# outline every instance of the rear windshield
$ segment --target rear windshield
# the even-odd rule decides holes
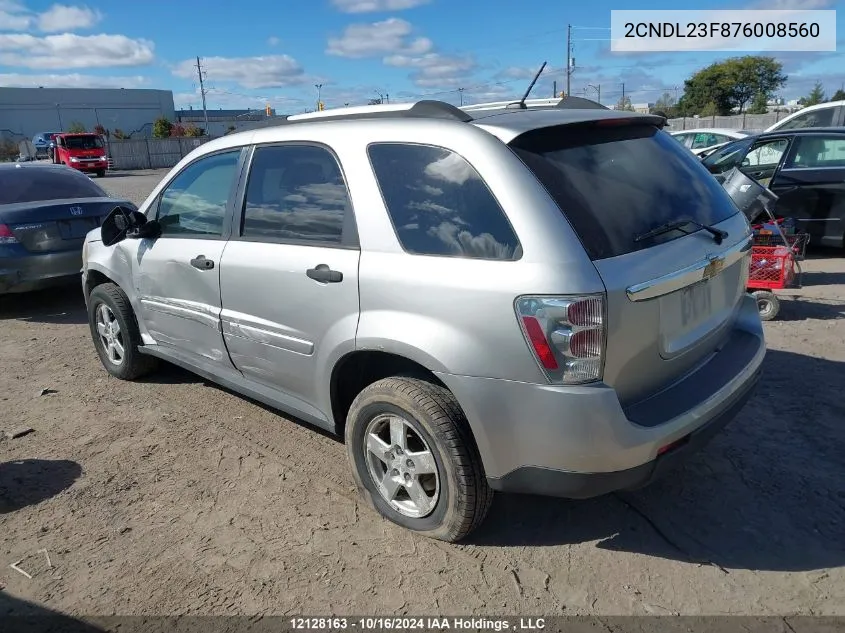
[[[107,197],[106,193],[85,175],[69,168],[56,168],[22,167],[0,169],[0,204],[24,203],[45,200],[56,200],[78,198]]]
[[[101,137],[94,135],[88,136],[75,136],[65,137],[64,143],[67,148],[73,150],[87,150],[103,148],[104,147],[104,143]]]
[[[512,148],[550,193],[575,230],[593,260],[609,258],[648,248],[683,236],[682,231],[674,231],[636,242],[637,236],[666,223],[685,220],[707,225],[717,224],[738,212],[728,195],[691,152],[666,133],[652,126],[628,125],[623,127],[565,126],[535,130],[519,136],[510,143]],[[695,227],[683,227],[687,231],[694,231]]]

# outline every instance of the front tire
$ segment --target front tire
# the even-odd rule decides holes
[[[106,171],[104,170],[98,170],[96,173],[96,175],[100,178],[104,178],[106,174]]]
[[[345,434],[347,453],[357,488],[370,505],[391,522],[438,540],[456,542],[467,536],[483,522],[492,503],[493,493],[487,482],[479,454],[465,416],[453,395],[446,388],[418,378],[392,377],[377,381],[364,389],[355,399],[348,413]]]
[[[124,380],[134,380],[151,372],[157,364],[156,359],[140,353],[138,347],[141,343],[140,333],[128,297],[118,286],[112,283],[105,283],[95,287],[89,296],[88,307],[89,325],[96,350],[104,367],[112,376]]]
[[[752,292],[752,296],[756,299],[761,320],[766,321],[774,320],[780,312],[780,301],[777,296],[773,292],[762,290]]]

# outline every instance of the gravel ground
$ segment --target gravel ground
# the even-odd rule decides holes
[[[845,405],[845,260],[837,253],[819,253],[806,262],[806,288],[786,304],[781,320],[766,325],[769,348],[763,382],[754,400],[727,430],[673,476],[642,491],[584,501],[498,496],[487,522],[463,545],[449,545],[415,536],[376,517],[354,494],[343,447],[337,440],[170,366],[139,384],[108,378],[92,347],[79,289],[0,298],[0,429],[31,427],[35,433],[0,443],[0,602],[13,596],[73,614],[276,614],[287,613],[544,614],[664,614],[845,615]],[[141,202],[161,174],[126,174],[99,181],[109,190]],[[9,567],[15,562],[31,579]]]

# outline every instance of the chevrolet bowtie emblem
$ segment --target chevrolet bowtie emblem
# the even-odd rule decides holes
[[[725,262],[725,258],[717,255],[710,255],[708,258],[708,262],[703,271],[703,279],[707,280],[712,278],[719,274],[724,267]]]

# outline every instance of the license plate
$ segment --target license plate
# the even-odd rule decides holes
[[[711,286],[706,281],[684,288],[681,292],[681,325],[685,329],[700,322],[712,312]]]
[[[59,229],[62,239],[77,239],[85,237],[89,231],[93,230],[99,226],[99,217],[90,217],[88,218],[81,218],[73,220],[63,220],[58,222]]]

